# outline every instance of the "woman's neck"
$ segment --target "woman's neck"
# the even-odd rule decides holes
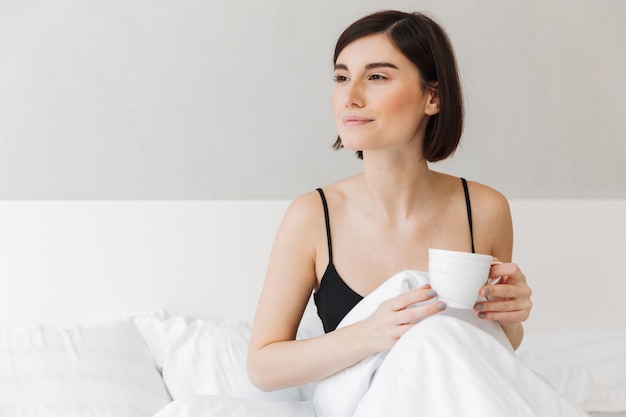
[[[401,221],[411,216],[416,210],[427,206],[431,201],[435,188],[435,175],[429,168],[426,160],[419,160],[398,155],[394,158],[388,156],[384,158],[371,154],[364,157],[363,186],[371,206],[391,221]]]

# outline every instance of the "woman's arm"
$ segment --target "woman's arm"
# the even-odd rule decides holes
[[[477,303],[475,308],[480,318],[498,321],[515,350],[521,343],[524,335],[522,322],[528,319],[532,305],[530,298],[532,291],[527,285],[525,276],[517,265],[511,262],[513,243],[513,229],[509,205],[504,196],[492,189],[476,184],[474,192],[478,193],[481,214],[477,229],[482,242],[492,249],[483,253],[491,253],[497,260],[505,262],[501,265],[495,265],[491,268],[490,278],[503,277],[494,285],[487,285],[481,289],[480,295],[489,298],[486,302]]]
[[[318,248],[326,250],[326,238],[322,206],[317,193],[308,193],[294,200],[287,212],[277,234],[270,259],[265,283],[259,301],[252,330],[248,356],[248,372],[252,383],[260,389],[268,391],[307,383],[321,379],[347,367],[373,353],[389,350],[401,335],[418,319],[438,311],[437,303],[406,309],[411,304],[433,298],[434,294],[429,287],[413,290],[384,302],[370,318],[356,324],[342,328],[321,336],[305,340],[294,340],[300,320],[312,292],[317,285],[315,262]]]
[[[480,294],[490,301],[477,303],[476,308],[481,319],[496,320],[501,326],[515,350],[522,342],[524,332],[522,322],[528,319],[532,305],[530,298],[532,291],[527,285],[525,276],[515,263],[506,263],[499,265],[494,265],[491,269],[490,278],[503,277],[496,285],[488,285],[482,288]]]

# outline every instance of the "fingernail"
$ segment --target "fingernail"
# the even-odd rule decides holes
[[[483,296],[486,297],[489,295],[489,289],[486,289],[486,287],[483,291]]]
[[[482,319],[484,319],[486,317],[486,313],[479,313],[478,317]]]
[[[438,310],[442,310],[446,309],[447,306],[445,302],[439,302],[437,305]]]
[[[476,304],[475,307],[476,310],[482,310],[483,306],[482,304]]]
[[[437,294],[436,290],[435,290],[432,289],[427,292],[427,296],[432,297],[436,296]]]

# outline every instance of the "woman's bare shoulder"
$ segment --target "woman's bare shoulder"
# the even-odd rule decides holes
[[[300,228],[308,225],[313,226],[319,223],[320,217],[323,221],[323,206],[320,194],[317,190],[312,190],[303,194],[302,194],[297,197],[290,203],[284,216],[283,223],[292,224]]]
[[[468,180],[467,182],[471,204],[474,212],[474,207],[483,211],[508,211],[508,202],[505,196],[494,188],[488,186],[478,182]],[[458,196],[462,185],[462,180],[458,177],[443,173],[432,171],[438,182],[438,188],[444,190],[452,195]]]
[[[500,192],[493,188],[477,182],[468,182],[471,203],[475,234],[478,241],[476,242],[482,249],[483,253],[490,253],[503,261],[510,261],[513,241],[513,228],[511,214],[509,204],[507,198]]]
[[[479,182],[469,180],[467,181],[469,189],[473,191],[478,194],[481,198],[485,198],[497,200],[507,200],[503,193],[492,187]]]
[[[325,198],[328,204],[340,204],[346,200],[348,196],[354,194],[353,191],[358,182],[358,176],[354,176],[320,187]],[[305,194],[298,197],[298,204],[307,205],[321,205],[322,203],[320,192],[316,190]]]
[[[293,200],[289,206],[285,215],[283,222],[297,227],[301,229],[306,229],[311,228],[310,232],[322,230],[325,234],[325,227],[319,227],[325,223],[324,208],[322,197],[323,196],[329,206],[333,206],[336,209],[342,206],[346,199],[353,181],[352,177],[319,188],[321,192],[315,189],[300,195]]]
[[[510,210],[507,198],[499,191],[489,186],[473,181],[468,181],[468,187],[472,206],[475,207],[477,212],[483,213],[489,216],[498,215],[510,215]]]

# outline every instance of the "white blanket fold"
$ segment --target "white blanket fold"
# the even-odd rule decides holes
[[[199,395],[173,401],[157,413],[154,417],[315,417],[314,410],[310,402],[286,401],[277,402],[271,401],[246,398],[239,398],[223,396]]]
[[[316,383],[313,401],[289,401],[275,402],[233,397],[202,395],[179,399],[165,407],[154,417],[376,417],[387,416],[396,417],[425,416],[448,417],[476,416],[487,417],[583,417],[588,415],[568,402],[540,376],[529,369],[518,359],[503,331],[497,323],[478,319],[474,311],[450,309],[422,320],[401,337],[390,352],[373,355],[348,368]],[[338,326],[342,327],[366,319],[376,310],[382,301],[428,283],[428,274],[416,271],[405,271],[393,276],[354,307]]]
[[[317,383],[314,396],[314,403],[317,417],[418,416],[456,417],[468,415],[480,415],[484,417],[518,416],[539,416],[568,417],[588,416],[583,411],[569,403],[541,377],[529,369],[519,361],[500,327],[496,323],[478,319],[472,310],[451,310],[422,320],[404,335],[388,354],[373,355],[352,366]],[[364,299],[343,319],[339,328],[366,318],[371,315],[381,302],[408,290],[428,284],[428,274],[415,271],[405,271],[395,275]]]

